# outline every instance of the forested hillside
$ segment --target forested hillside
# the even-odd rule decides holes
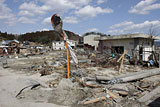
[[[19,36],[18,39],[20,41],[27,41],[40,43],[44,44],[48,44],[52,42],[53,41],[58,41],[63,39],[61,38],[60,34],[55,31],[51,30],[52,31],[41,31],[40,33],[40,31],[29,33],[24,34]],[[74,32],[66,31],[66,33],[68,36],[70,40],[78,40],[82,38],[82,37],[79,36],[79,35],[72,33]]]
[[[15,35],[11,34],[7,34],[7,32],[3,33],[0,31],[0,40],[12,40],[16,38]]]

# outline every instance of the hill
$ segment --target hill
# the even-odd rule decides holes
[[[15,35],[11,34],[7,34],[7,32],[3,33],[0,31],[0,41],[5,40],[12,40],[16,38]]]
[[[49,30],[51,31],[41,31],[40,33],[40,31],[29,33],[24,34],[19,36],[18,39],[18,40],[22,42],[23,41],[27,41],[40,43],[45,44],[49,44],[53,41],[59,41],[64,39],[60,37],[60,34],[53,30]],[[81,39],[81,38],[83,38],[78,35],[74,33],[69,31],[65,31],[68,36],[69,39],[72,40],[73,40],[77,41]]]
[[[90,35],[95,35],[106,36],[110,36],[112,35],[108,35],[98,32],[88,32],[84,34],[83,33],[82,37]]]

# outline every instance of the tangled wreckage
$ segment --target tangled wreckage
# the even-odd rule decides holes
[[[132,57],[132,59],[128,58],[127,51],[125,51],[121,54],[115,54],[113,57],[113,54],[101,53],[102,52],[80,49],[75,49],[75,52],[79,61],[78,66],[74,63],[72,59],[70,61],[70,77],[71,78],[67,79],[67,65],[66,54],[65,50],[56,51],[44,49],[43,51],[36,51],[33,55],[33,49],[28,48],[28,54],[24,53],[17,54],[17,56],[13,55],[8,55],[7,61],[8,67],[4,70],[13,70],[17,73],[24,73],[30,76],[36,76],[35,82],[31,82],[27,85],[16,91],[15,95],[18,100],[22,101],[26,101],[29,99],[35,101],[47,101],[48,103],[52,103],[63,106],[82,106],[86,107],[91,106],[109,106],[116,107],[138,106],[138,107],[150,105],[158,105],[159,101],[160,79],[160,69],[155,65],[149,66],[145,64],[144,65],[137,59]],[[44,92],[44,87],[49,91]],[[31,88],[31,91],[26,89]]]

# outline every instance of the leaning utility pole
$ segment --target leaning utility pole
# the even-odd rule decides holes
[[[67,57],[67,66],[68,78],[70,78],[70,70],[69,61],[70,63],[69,58],[69,53],[70,53],[75,63],[78,64],[78,62],[77,58],[70,45],[70,43],[68,39],[68,37],[64,30],[62,28],[63,23],[61,17],[59,15],[55,14],[51,17],[51,23],[53,27],[55,30],[56,31],[63,37],[67,51],[67,55],[66,53]]]

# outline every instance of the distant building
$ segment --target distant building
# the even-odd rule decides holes
[[[15,47],[19,47],[20,43],[19,41],[15,40],[3,40],[0,44],[2,46],[8,46]]]
[[[53,40],[52,45],[53,50],[62,50],[66,49],[66,47],[64,41],[54,41]],[[72,48],[75,48],[76,44],[76,41],[72,40],[69,40],[69,43]]]
[[[20,50],[19,45],[20,47],[20,42],[16,40],[2,40],[4,41],[0,42],[0,54],[4,54],[4,49],[7,49],[8,54],[12,54],[16,52],[17,53],[19,53]]]
[[[152,53],[155,49],[154,42],[154,40],[156,40],[160,39],[160,37],[156,36],[152,36],[143,34],[126,34],[124,35],[116,35],[112,36],[98,37],[95,38],[96,41],[99,41],[98,50],[102,52],[107,51],[105,52],[112,53],[117,53],[122,54],[124,50],[127,50],[128,54],[132,55],[137,56],[137,57],[139,60],[148,61],[148,58]]]
[[[98,50],[97,49],[99,42],[100,41],[95,41],[94,38],[96,37],[100,37],[100,35],[96,34],[90,34],[88,35],[83,37],[84,46],[94,47],[93,48],[94,50]]]
[[[54,41],[53,43],[52,41],[52,46],[53,50],[64,50],[65,48],[65,46],[64,41]]]

